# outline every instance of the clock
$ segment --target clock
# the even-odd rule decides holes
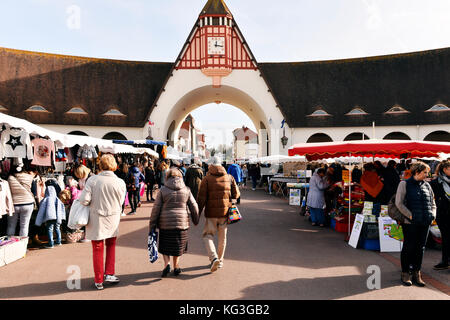
[[[208,49],[208,54],[213,55],[224,55],[225,53],[225,37],[208,37],[207,41]]]

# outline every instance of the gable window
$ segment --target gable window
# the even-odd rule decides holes
[[[8,109],[1,105],[0,106],[0,112],[4,112],[8,111]]]
[[[450,110],[450,108],[443,104],[439,104],[435,105],[429,109],[424,112],[435,112],[446,111]]]
[[[83,109],[80,107],[75,107],[66,112],[68,114],[87,114],[87,112]]]
[[[402,107],[398,105],[396,105],[394,106],[384,113],[389,114],[394,114],[407,113],[411,113]]]
[[[34,105],[32,106],[25,111],[41,112],[50,112],[42,106],[38,105]]]
[[[104,115],[111,116],[127,116],[121,112],[118,109],[114,108],[113,108],[111,109],[105,113],[104,114]]]
[[[317,110],[312,113],[313,114],[308,115],[308,117],[313,117],[328,116],[332,116],[324,110],[322,109],[317,109]]]
[[[351,111],[346,114],[347,115],[367,115],[368,113],[363,110],[363,109],[359,107],[355,107],[355,108],[351,110]]]

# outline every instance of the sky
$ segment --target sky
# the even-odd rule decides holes
[[[450,0],[264,0],[225,0],[258,62],[276,62],[329,60],[382,55],[450,47]],[[90,57],[128,60],[174,62],[207,0],[19,0],[0,0],[0,47]],[[243,125],[255,128],[250,120],[241,111],[229,106],[230,113],[222,123],[231,125],[230,130]],[[218,116],[209,109],[201,108],[194,112],[197,122],[203,126],[205,133]],[[217,143],[223,143],[221,138],[215,134]],[[241,120],[239,125],[234,123],[237,118]]]

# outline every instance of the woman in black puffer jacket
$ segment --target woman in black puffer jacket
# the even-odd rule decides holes
[[[436,221],[441,232],[442,246],[442,261],[438,264],[434,266],[434,270],[442,270],[449,269],[450,241],[450,160],[445,160],[439,164],[436,170],[438,177],[431,182],[430,184],[433,190],[437,207],[437,212]]]
[[[419,286],[425,286],[425,282],[422,280],[420,272],[427,239],[431,223],[436,215],[436,208],[433,191],[429,183],[425,181],[430,171],[430,167],[426,164],[422,162],[416,162],[411,167],[411,171],[412,177],[405,181],[400,182],[397,191],[395,204],[401,213],[405,216],[407,221],[402,225],[404,240],[401,256],[402,273],[401,278],[403,283],[408,286],[412,286],[411,275],[413,281]]]

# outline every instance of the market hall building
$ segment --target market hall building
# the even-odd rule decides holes
[[[282,63],[259,63],[256,59],[226,4],[221,0],[209,0],[201,12],[175,62],[139,62],[70,56],[0,48],[0,112],[25,119],[49,129],[63,133],[72,133],[108,139],[130,140],[150,138],[165,142],[175,147],[179,146],[180,130],[187,115],[198,107],[210,103],[228,103],[244,111],[253,122],[258,132],[259,156],[287,153],[289,147],[297,143],[367,139],[400,139],[450,141],[450,48],[402,54],[342,60]]]

